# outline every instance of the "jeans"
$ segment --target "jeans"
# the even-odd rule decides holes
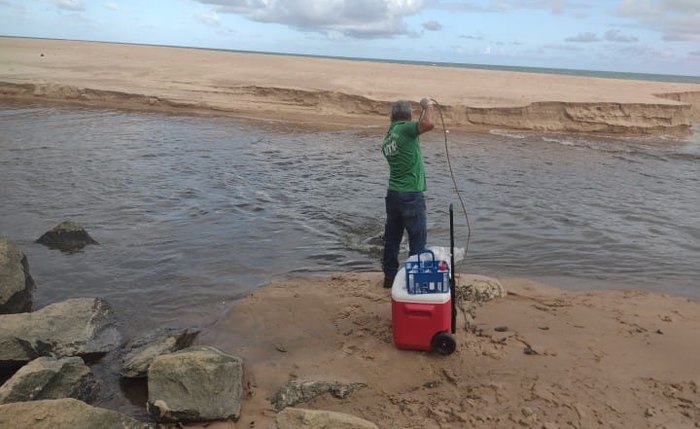
[[[399,251],[404,229],[408,232],[409,242],[409,255],[415,255],[425,248],[427,237],[427,225],[426,206],[423,192],[401,192],[389,190],[385,199],[386,205],[386,220],[384,238],[383,270],[386,278],[394,279],[399,267]]]

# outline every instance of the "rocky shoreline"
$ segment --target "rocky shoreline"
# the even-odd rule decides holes
[[[107,302],[98,298],[73,298],[31,311],[31,297],[36,286],[30,275],[27,258],[15,243],[7,239],[0,239],[0,324],[0,371],[6,379],[0,386],[0,427],[47,428],[86,428],[101,427],[142,428],[191,422],[224,421],[239,421],[245,397],[251,394],[250,388],[244,388],[244,364],[242,359],[210,346],[192,346],[201,329],[167,327],[145,333],[124,343],[116,326],[113,311]],[[346,398],[365,384],[344,384],[336,382],[313,381],[304,383],[291,382],[283,386],[271,402],[278,414],[271,428],[282,429],[321,427],[376,428],[372,423],[346,414],[293,408],[327,392],[337,398]],[[143,405],[151,421],[143,422],[117,412],[88,405],[97,401],[102,384],[90,368],[108,353],[115,353],[121,356],[120,376],[124,379],[147,379],[148,400]],[[97,242],[78,224],[66,220],[35,241],[70,254]]]

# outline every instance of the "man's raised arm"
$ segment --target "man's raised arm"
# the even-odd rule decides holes
[[[420,104],[424,111],[421,116],[418,125],[418,131],[419,135],[432,130],[435,126],[434,119],[434,102],[428,98],[424,98],[420,100]]]

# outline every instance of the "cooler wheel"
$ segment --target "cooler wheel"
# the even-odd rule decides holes
[[[432,349],[440,354],[445,355],[450,355],[455,351],[456,347],[456,342],[452,336],[444,332],[440,332],[433,337],[431,344]]]

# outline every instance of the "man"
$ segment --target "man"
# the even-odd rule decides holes
[[[399,266],[398,254],[404,230],[408,231],[409,243],[409,254],[414,255],[425,248],[427,237],[426,205],[423,193],[426,189],[426,183],[423,158],[421,152],[419,135],[434,129],[434,109],[433,102],[427,98],[423,98],[420,103],[423,109],[419,121],[412,121],[412,110],[410,102],[401,100],[392,104],[391,124],[386,134],[382,147],[382,152],[389,165],[390,171],[388,190],[385,201],[386,205],[386,220],[384,238],[384,253],[383,257],[384,287],[391,288]]]

